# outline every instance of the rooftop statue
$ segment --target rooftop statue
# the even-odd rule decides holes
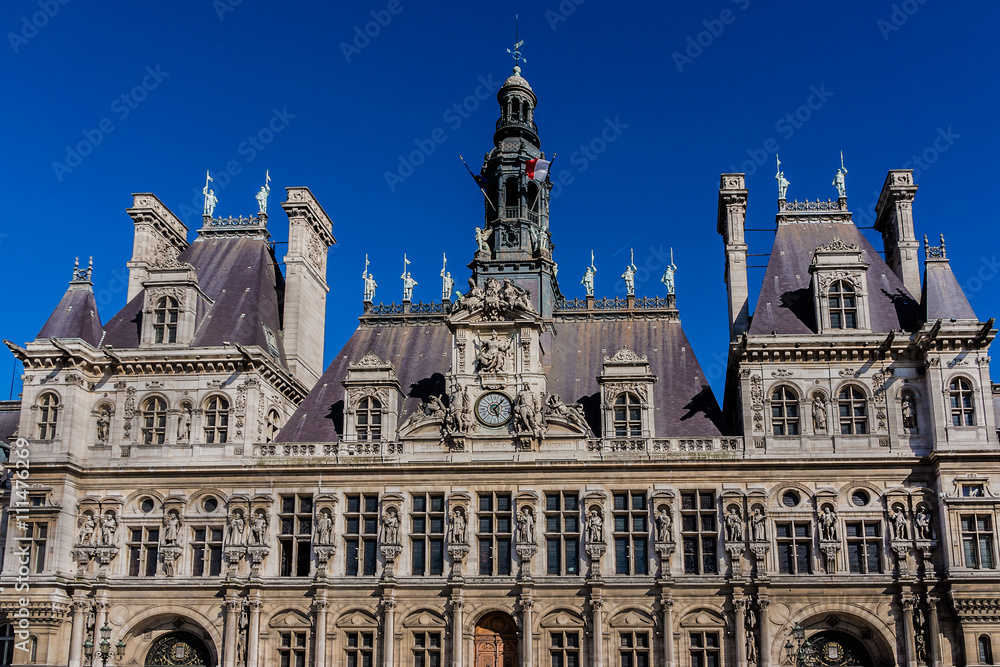
[[[208,187],[208,183],[214,181],[210,176],[208,171],[206,171],[206,183],[203,189],[203,193],[205,197],[204,208],[203,214],[210,217],[213,215],[215,207],[218,201],[217,197],[214,194],[214,190],[210,190]]]
[[[631,255],[629,266],[628,264],[625,271],[620,277],[625,280],[626,286],[626,290],[628,295],[634,296],[635,290],[634,277],[638,267],[634,266],[634,249]]]
[[[450,301],[452,293],[454,289],[454,281],[451,276],[450,272],[446,270],[447,263],[446,256],[444,256],[443,267],[440,275],[442,279],[442,300]]]
[[[667,294],[675,294],[675,287],[674,276],[678,267],[674,264],[673,257],[673,251],[671,247],[671,258],[670,263],[667,267],[660,281],[666,286]]]
[[[594,264],[594,254],[592,250],[591,265],[587,268],[583,277],[581,283],[585,288],[587,296],[594,296],[594,277],[597,270]]]
[[[270,192],[269,181],[269,171],[267,171],[264,185],[256,195],[256,198],[259,205],[259,212],[266,215],[267,211],[267,200]]]
[[[841,166],[838,170],[832,183],[837,189],[839,197],[846,197],[846,190],[845,177],[848,172],[844,166],[843,161],[843,154],[841,151]]]
[[[364,302],[372,302],[375,297],[375,289],[378,287],[372,274],[368,271],[369,261],[366,253],[366,263],[365,270],[363,274],[364,286]]]
[[[779,200],[784,200],[786,197],[787,188],[790,183],[784,176],[783,172],[780,168],[780,160],[776,153],[777,165],[777,172],[775,177],[778,182]]]

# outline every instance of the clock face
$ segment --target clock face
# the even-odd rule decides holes
[[[476,409],[476,414],[480,422],[487,426],[494,427],[501,426],[507,423],[510,419],[512,415],[512,404],[510,398],[503,394],[498,392],[487,392],[478,399]]]

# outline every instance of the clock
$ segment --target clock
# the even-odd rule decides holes
[[[499,392],[487,392],[480,397],[476,404],[476,415],[480,422],[486,426],[493,427],[498,427],[504,425],[511,419],[512,413],[512,403],[510,398],[504,394]]]

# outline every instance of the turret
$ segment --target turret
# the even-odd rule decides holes
[[[717,230],[724,240],[726,251],[725,281],[727,285],[729,304],[729,323],[731,340],[734,340],[747,331],[749,324],[747,268],[747,246],[744,235],[744,226],[746,213],[748,192],[745,187],[744,174],[740,173],[721,174],[719,197]]]
[[[916,298],[921,292],[918,257],[919,243],[915,236],[912,213],[912,205],[918,186],[913,183],[912,169],[889,170],[877,203],[875,229],[882,234],[884,246],[886,263],[901,280],[912,297]]]

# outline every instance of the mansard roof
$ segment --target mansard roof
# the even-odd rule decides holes
[[[925,317],[925,321],[931,321],[939,319],[970,319],[978,321],[976,315],[955,276],[947,259],[933,259],[929,257],[925,263],[925,270],[922,288],[921,304]]]
[[[89,282],[84,283],[73,281],[36,337],[38,339],[61,338],[72,338],[81,339],[96,347],[101,343],[102,329],[95,298]]]
[[[887,333],[892,330],[912,331],[919,327],[921,319],[920,306],[874,248],[851,222],[797,222],[778,225],[767,268],[749,331],[750,335],[791,334],[808,334],[817,332],[816,318],[809,267],[817,247],[829,244],[839,237],[845,244],[857,244],[861,250],[864,262],[868,263],[867,278],[871,331],[878,333]]]
[[[543,370],[547,374],[547,392],[558,395],[567,403],[582,403],[593,431],[600,433],[600,389],[597,379],[601,373],[604,357],[613,355],[625,345],[638,354],[648,356],[651,372],[658,378],[654,387],[656,433],[658,437],[709,437],[726,433],[721,411],[679,322],[658,320],[614,321],[555,321],[552,332],[543,335]],[[438,324],[392,326],[362,325],[357,329],[276,438],[279,442],[337,442],[342,432],[344,388],[349,363],[358,361],[369,351],[392,364],[406,398],[403,405],[404,417],[414,413],[429,396],[446,394],[445,378],[452,365],[452,334],[443,321]]]
[[[177,258],[194,266],[200,288],[213,303],[199,310],[195,336],[191,346],[218,346],[225,342],[255,345],[268,349],[264,325],[276,334],[281,364],[286,363],[279,335],[281,329],[280,310],[285,281],[276,267],[274,254],[268,243],[261,238],[198,238]],[[118,348],[134,348],[139,346],[142,309],[145,295],[143,290],[125,306],[106,326],[105,344]]]
[[[17,433],[19,424],[21,404],[20,401],[0,401],[0,446],[8,445],[11,437]],[[5,456],[2,460],[6,460]]]

